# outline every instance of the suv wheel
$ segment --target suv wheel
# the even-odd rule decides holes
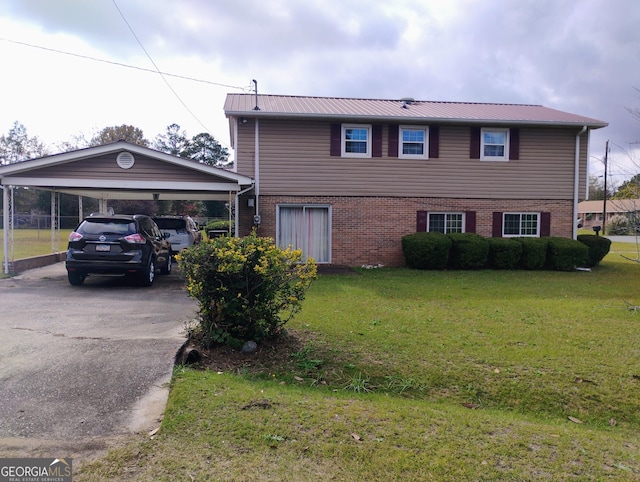
[[[155,264],[153,259],[150,259],[149,263],[145,271],[140,274],[140,284],[143,286],[150,286],[153,284],[155,276]]]
[[[81,286],[86,278],[86,274],[80,272],[74,271],[68,271],[68,280],[70,284],[74,286]]]

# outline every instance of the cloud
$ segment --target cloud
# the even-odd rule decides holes
[[[633,87],[640,87],[636,66],[640,41],[640,4],[635,0],[585,0],[577,2],[550,0],[448,0],[391,0],[387,1],[345,0],[329,4],[323,0],[242,0],[232,1],[188,0],[116,0],[122,14],[160,69],[237,86],[248,86],[251,79],[258,79],[260,93],[381,98],[414,97],[418,99],[539,104],[608,121],[611,126],[593,133],[593,151],[600,150],[608,137],[623,145],[639,138],[639,124],[624,108],[640,106],[640,97]],[[52,46],[69,46],[104,58],[153,67],[111,0],[59,0],[50,3],[37,0],[7,0],[0,5],[0,19],[29,27],[24,32],[41,32],[36,36]],[[200,129],[159,77],[81,62],[74,66],[58,58],[51,62],[73,69],[75,89],[66,94],[70,105],[76,92],[92,95],[83,85],[94,85],[94,92],[105,97],[105,112],[109,103],[129,107],[132,119],[154,127],[171,117],[190,131]],[[222,108],[225,89],[168,79],[178,94],[207,126],[216,124],[215,136],[227,136]],[[71,107],[77,116],[92,117],[80,106]],[[142,110],[153,112],[155,123],[144,119]],[[50,81],[62,90],[59,79]],[[38,83],[30,78],[28,83],[34,88]],[[106,84],[98,78],[109,77]]]

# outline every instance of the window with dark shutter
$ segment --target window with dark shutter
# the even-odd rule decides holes
[[[398,157],[399,133],[399,125],[393,124],[388,126],[388,157]]]
[[[480,127],[471,127],[470,132],[470,159],[480,159],[481,131]]]
[[[341,156],[341,124],[331,124],[330,137],[330,156]]]
[[[501,212],[493,212],[493,217],[492,236],[495,237],[502,237],[502,227],[503,213]]]
[[[428,212],[426,211],[417,211],[416,226],[416,232],[424,232],[427,230],[427,226]]]
[[[439,158],[439,126],[429,126],[429,158]]]
[[[510,128],[509,151],[509,160],[519,160],[520,142],[520,129],[516,128]]]
[[[474,211],[466,211],[465,214],[465,232],[470,233],[476,233],[476,212]]]
[[[382,157],[382,125],[372,125],[372,157]]]
[[[550,236],[550,223],[551,213],[549,212],[541,212],[540,215],[540,236],[542,237],[546,237]]]

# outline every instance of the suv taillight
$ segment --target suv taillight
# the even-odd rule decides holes
[[[77,241],[83,238],[83,235],[79,233],[74,231],[69,234],[68,241],[71,242]]]
[[[137,233],[126,236],[125,238],[124,238],[127,242],[135,244],[144,244],[146,243],[146,239],[144,237]]]

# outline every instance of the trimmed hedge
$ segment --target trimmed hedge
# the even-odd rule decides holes
[[[436,232],[419,232],[402,237],[402,248],[407,266],[414,269],[445,269],[448,262],[452,242],[445,234]]]
[[[548,240],[548,251],[547,256],[548,266],[550,269],[562,271],[571,271],[578,267],[583,267],[587,265],[589,256],[589,248],[584,244],[574,239],[555,237],[550,237]]]
[[[548,242],[548,238],[518,237],[512,239],[518,242],[522,245],[522,253],[520,258],[519,267],[526,270],[540,270],[545,268],[547,259]]]
[[[602,236],[590,235],[578,235],[577,240],[588,247],[588,259],[587,266],[591,267],[595,266],[610,252],[611,240]]]
[[[523,248],[523,244],[511,238],[488,238],[489,246],[488,263],[490,268],[497,269],[515,269],[519,267],[519,263],[522,255]]]
[[[486,267],[489,249],[489,243],[485,237],[472,233],[452,233],[447,235],[452,243],[449,258],[449,266],[454,269],[461,269],[465,270],[478,269]]]

